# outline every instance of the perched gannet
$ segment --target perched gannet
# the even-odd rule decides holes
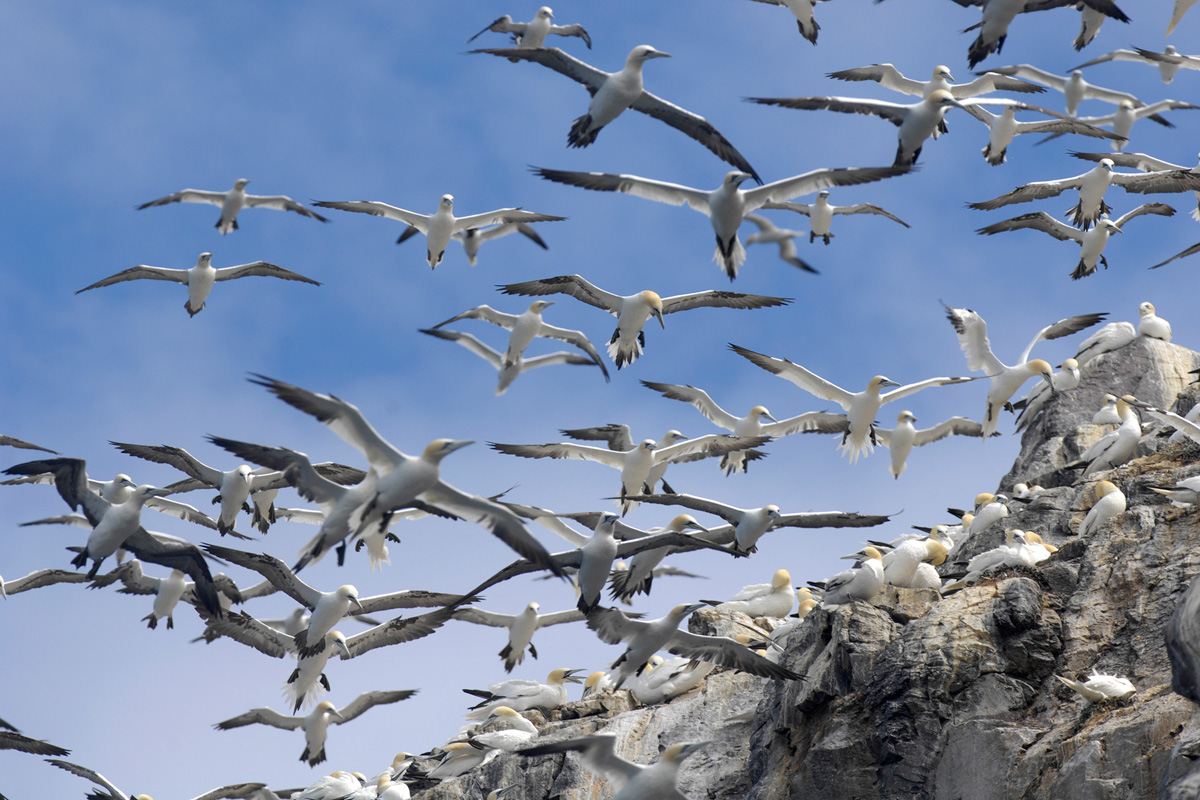
[[[14,437],[4,435],[0,435],[0,445],[13,447],[15,448],[36,450],[58,455],[58,452],[28,442]]]
[[[1128,143],[1133,125],[1137,120],[1147,117],[1158,120],[1160,112],[1178,109],[1196,109],[1200,107],[1183,101],[1168,99],[1139,107],[1130,100],[1121,101],[1116,111],[1106,115],[1087,117],[1078,117],[1079,121],[1098,127],[1111,126],[1112,132],[1121,138],[1111,140],[1112,149],[1117,152],[1121,151]],[[1172,124],[1163,120],[1168,127],[1174,127]]]
[[[621,70],[614,73],[605,72],[589,65],[554,47],[493,49],[471,51],[477,53],[487,53],[515,60],[526,60],[541,64],[583,85],[592,97],[587,112],[573,122],[568,135],[568,146],[574,148],[587,147],[593,143],[600,130],[629,108],[658,119],[697,141],[727,163],[759,180],[758,175],[745,158],[707,119],[666,101],[644,90],[642,72],[644,63],[651,59],[671,56],[648,45],[639,45],[630,51]]]
[[[1085,682],[1080,682],[1054,675],[1058,680],[1090,701],[1095,702],[1123,697],[1135,691],[1135,687],[1127,678],[1099,673],[1093,668],[1092,673]]]
[[[138,265],[108,277],[75,292],[76,294],[126,281],[143,279],[173,281],[188,286],[188,300],[183,305],[192,318],[205,307],[206,300],[215,282],[253,276],[272,277],[320,286],[319,282],[279,266],[263,261],[258,261],[230,267],[216,268],[211,265],[212,253],[204,252],[199,255],[196,266],[189,269],[175,269],[144,265]]]
[[[1093,473],[1119,466],[1132,458],[1142,432],[1139,418],[1130,401],[1134,400],[1130,395],[1117,398],[1117,412],[1122,421],[1118,428],[1103,436],[1083,452],[1076,461],[1066,465],[1067,468],[1083,468],[1081,479]]]
[[[1061,134],[1066,133],[1116,140],[1121,138],[1116,134],[1047,109],[1015,103],[1004,104],[1000,115],[994,115],[979,105],[965,105],[964,110],[989,128],[989,140],[982,150],[983,157],[992,167],[1005,162],[1007,149],[1015,136],[1033,133]],[[1052,115],[1052,119],[1032,121],[1018,121],[1015,116],[1018,110],[1034,110]]]
[[[418,229],[427,239],[427,262],[433,269],[440,264],[451,237],[456,232],[497,224],[560,221],[566,218],[525,211],[519,208],[506,208],[468,216],[458,217],[454,215],[454,197],[450,194],[443,194],[435,214],[425,215],[403,209],[378,201],[324,201],[314,203],[319,206],[398,220]]]
[[[934,568],[944,563],[948,557],[947,542],[941,541],[940,533],[931,535],[928,539],[913,539],[907,540],[883,554],[881,561],[884,571],[884,579],[887,584],[908,588],[931,588],[940,590],[942,582],[940,577]]]
[[[551,278],[501,286],[499,290],[505,294],[532,295],[567,294],[587,304],[605,311],[618,318],[618,325],[608,343],[608,353],[619,369],[626,364],[631,363],[641,355],[644,344],[643,326],[653,315],[665,330],[664,315],[702,307],[718,307],[748,309],[787,305],[794,301],[785,298],[712,290],[662,298],[653,291],[647,290],[628,296],[620,296],[598,288],[578,275],[565,275]]]
[[[478,253],[483,243],[515,233],[520,233],[532,241],[543,249],[549,249],[541,238],[527,223],[517,222],[515,223],[505,223],[483,228],[471,228],[454,232],[451,238],[460,242],[463,246],[470,266],[476,266]],[[421,231],[416,227],[411,225],[397,238],[397,244],[402,243]]]
[[[1200,475],[1177,481],[1172,487],[1161,487],[1149,486],[1150,490],[1168,498],[1174,506],[1188,506],[1197,504],[1200,500]]]
[[[668,660],[664,660],[650,673],[644,672],[640,679],[635,679],[628,682],[627,687],[640,705],[655,705],[665,703],[689,691],[699,685],[717,667],[713,664],[695,661],[684,656]]]
[[[1078,386],[1082,378],[1078,361],[1074,358],[1067,358],[1063,362],[1058,371],[1053,374],[1049,386],[1043,383],[1037,384],[1031,392],[1022,400],[1012,404],[1013,408],[1020,411],[1016,421],[1016,430],[1021,431],[1029,427],[1053,395],[1070,391]]]
[[[720,407],[704,390],[688,385],[678,385],[652,382],[641,380],[642,385],[668,398],[688,403],[694,406],[708,419],[739,437],[766,436],[777,438],[797,433],[818,431],[827,433],[842,432],[845,421],[844,415],[825,412],[809,412],[782,420],[776,420],[764,405],[753,406],[745,417],[738,417]],[[723,456],[720,465],[727,475],[738,471],[747,472],[748,465],[745,451],[734,451]]]
[[[1095,485],[1095,501],[1080,524],[1077,533],[1080,537],[1098,529],[1107,521],[1118,517],[1126,511],[1126,497],[1116,485],[1109,481],[1102,481]]]
[[[70,750],[65,749],[47,742],[24,735],[14,729],[0,730],[0,750],[14,750],[36,755],[51,756],[65,756],[70,754]],[[7,727],[7,722],[5,725],[0,727]]]
[[[459,609],[454,612],[453,617],[466,622],[507,629],[509,634],[507,643],[498,655],[503,659],[506,672],[511,672],[513,668],[523,662],[526,649],[536,659],[538,654],[532,642],[533,633],[540,628],[553,625],[584,620],[585,616],[577,608],[543,615],[539,613],[540,603],[530,602],[519,615],[507,615],[472,607]]]
[[[964,32],[979,29],[979,34],[968,48],[968,63],[972,69],[990,54],[1000,52],[1005,42],[1011,22],[1020,13],[1038,11],[1075,4],[1076,0],[954,0],[963,7],[980,6],[982,11],[981,22],[964,30]],[[1104,14],[1128,23],[1129,19],[1112,0],[1082,0],[1083,4]]]
[[[570,438],[588,441],[605,441],[609,449],[617,452],[631,450],[635,445],[628,426],[616,423],[591,428],[569,429],[559,429],[561,434]],[[671,493],[675,491],[666,483],[665,473],[671,462],[663,462],[652,467],[646,479],[646,483],[653,492],[661,480],[664,492]],[[660,447],[668,446],[688,439],[678,430],[672,429],[667,431],[655,440]],[[751,449],[744,451],[747,460],[756,460],[766,456],[760,451]]]
[[[469,694],[482,698],[483,702],[471,707],[471,711],[465,718],[478,721],[486,720],[498,707],[505,706],[516,712],[537,708],[548,711],[561,706],[567,702],[566,684],[581,684],[584,680],[576,676],[582,669],[556,668],[549,673],[545,684],[530,680],[512,679],[490,685],[487,690],[463,690]]]
[[[251,181],[243,178],[236,181],[234,187],[229,191],[221,192],[187,189],[137,206],[138,210],[177,202],[204,203],[221,207],[221,214],[215,226],[223,236],[238,228],[236,217],[244,207],[258,207],[289,211],[324,222],[330,221],[310,209],[286,196],[261,196],[246,194],[245,187]]]
[[[88,794],[88,798],[103,798],[103,800],[153,800],[149,795],[141,794],[132,796],[122,791],[101,774],[87,767],[57,759],[45,759],[51,764],[78,776],[91,781],[97,786],[101,787],[104,791],[94,791]],[[211,790],[193,799],[196,800],[219,800],[223,798],[244,798],[254,796],[257,791],[266,789],[264,783],[241,783],[228,785]],[[55,753],[55,755],[64,755],[67,753]]]
[[[803,270],[816,274],[819,272],[802,259],[798,257],[794,239],[803,235],[803,231],[797,231],[778,227],[770,220],[760,215],[754,214],[747,214],[745,219],[758,227],[759,231],[747,237],[745,245],[758,243],[778,245],[781,260]]]
[[[898,165],[891,167],[839,168],[815,170],[746,190],[740,188],[741,184],[754,176],[746,171],[731,171],[726,174],[720,186],[710,191],[630,175],[590,172],[573,172],[532,167],[535,173],[548,180],[596,191],[620,192],[676,206],[687,205],[709,217],[717,242],[713,260],[722,267],[731,281],[735,279],[746,255],[738,236],[738,230],[747,215],[761,208],[768,202],[787,200],[835,185],[851,185],[871,182],[909,172],[910,167]]]
[[[502,16],[467,40],[469,44],[485,32],[494,32],[511,34],[516,47],[525,48],[540,48],[544,46],[546,35],[573,36],[581,38],[590,50],[592,46],[591,39],[586,30],[580,24],[566,25],[556,25],[552,23],[554,16],[552,9],[543,5],[530,23],[515,23],[508,14]]]
[[[871,527],[888,522],[888,515],[866,515],[850,512],[804,512],[783,514],[777,505],[771,504],[755,509],[742,509],[705,498],[684,494],[672,494],[667,496],[649,495],[636,497],[637,501],[667,505],[681,505],[694,510],[719,516],[727,521],[727,525],[711,529],[699,537],[714,543],[726,545],[733,554],[741,556],[756,553],[756,542],[768,531],[784,527],[809,528],[838,527]]]
[[[635,620],[614,608],[599,608],[588,615],[588,627],[595,631],[601,640],[609,644],[627,644],[627,650],[613,662],[611,669],[617,669],[614,686],[619,689],[634,674],[640,674],[648,661],[657,651],[665,649],[673,654],[773,679],[803,680],[797,673],[768,661],[729,637],[699,635],[677,629],[681,621],[695,610],[706,607],[706,603],[678,604],[665,617],[650,621]]]
[[[1140,318],[1137,327],[1138,336],[1157,339],[1167,342],[1171,342],[1172,330],[1169,321],[1157,316],[1155,306],[1148,301],[1139,304],[1139,314]]]
[[[1075,118],[1083,99],[1093,99],[1119,106],[1123,102],[1130,102],[1136,107],[1146,107],[1144,103],[1132,94],[1094,85],[1085,80],[1080,69],[1073,70],[1069,76],[1062,76],[1051,73],[1028,64],[1019,64],[990,70],[991,73],[1021,78],[1063,92],[1067,114]]]
[[[637,552],[624,567],[619,566],[625,562],[615,563],[609,575],[610,597],[630,605],[634,595],[640,593],[649,595],[655,577],[672,568],[659,566],[663,560],[675,550],[671,547],[661,547]],[[663,533],[683,533],[688,530],[695,530],[707,533],[708,529],[698,523],[692,515],[682,514],[673,518],[665,527],[647,529],[646,534],[651,536]],[[694,576],[676,569],[675,574]]]
[[[788,8],[795,18],[800,35],[811,43],[816,45],[820,27],[814,17],[814,10],[816,3],[824,0],[753,0],[756,2]]]
[[[786,359],[767,356],[731,343],[730,349],[760,367],[796,385],[819,398],[838,403],[846,410],[847,422],[839,449],[855,464],[860,455],[869,454],[877,442],[875,438],[874,419],[883,404],[904,398],[930,387],[974,381],[972,377],[937,377],[904,386],[880,374],[871,378],[865,390],[856,393],[847,391]],[[889,387],[899,387],[887,392],[881,391]]]
[[[610,693],[613,689],[613,681],[607,672],[598,670],[590,674],[584,682],[582,691],[581,700],[585,700],[603,694]]]
[[[653,439],[646,439],[630,450],[618,452],[596,447],[571,443],[532,445],[507,444],[491,442],[489,446],[500,452],[526,458],[580,459],[599,463],[620,470],[622,483],[618,500],[622,507],[622,515],[636,507],[637,503],[628,497],[642,494],[648,484],[648,475],[653,466],[668,462],[688,459],[699,454],[710,455],[723,454],[734,450],[758,447],[769,441],[769,437],[738,437],[723,435],[711,434],[661,447]]]
[[[1067,178],[1026,184],[991,200],[967,204],[973,209],[990,210],[1013,204],[1054,197],[1070,189],[1078,189],[1079,201],[1066,211],[1076,226],[1086,230],[1112,211],[1103,198],[1109,185],[1117,185],[1129,192],[1146,193],[1158,193],[1192,191],[1200,190],[1200,175],[1189,170],[1178,170],[1135,173],[1116,173],[1112,159],[1104,158],[1089,172]]]
[[[994,494],[985,492],[976,496],[973,511],[973,518],[969,524],[963,524],[967,535],[974,536],[982,533],[1008,516],[1009,512],[1007,504],[1008,498],[1002,494]]]
[[[954,590],[976,581],[988,570],[996,568],[1006,568],[1014,566],[1033,566],[1041,560],[1049,557],[1049,551],[1040,546],[1031,548],[1028,544],[1024,532],[1017,529],[1010,528],[1005,530],[1005,543],[995,548],[976,555],[967,563],[967,572],[963,577],[946,582],[943,588],[943,592]]]
[[[917,430],[913,424],[918,419],[910,411],[904,410],[897,416],[897,423],[895,429],[874,428],[874,435],[878,442],[889,448],[891,461],[888,471],[897,479],[905,471],[909,454],[914,446],[923,446],[943,439],[951,435],[961,435],[982,438],[983,434],[981,423],[962,417],[952,417],[930,428]]]
[[[1071,273],[1071,277],[1076,280],[1095,273],[1099,263],[1107,269],[1108,265],[1103,253],[1109,237],[1113,233],[1122,233],[1124,224],[1138,216],[1149,214],[1164,216],[1174,216],[1175,209],[1163,203],[1148,203],[1139,206],[1115,220],[1101,219],[1091,229],[1084,231],[1059,222],[1045,212],[1037,212],[1024,215],[978,229],[977,233],[988,235],[1025,228],[1032,228],[1048,234],[1061,241],[1073,240],[1081,246],[1079,262]]]
[[[560,567],[551,560],[548,553],[511,511],[486,498],[465,493],[446,483],[440,476],[440,463],[445,456],[472,443],[468,440],[438,439],[429,444],[419,457],[408,456],[383,439],[355,406],[330,395],[324,395],[260,375],[251,378],[251,382],[264,386],[286,403],[317,418],[367,458],[378,477],[374,495],[366,505],[358,531],[362,532],[374,524],[385,531],[390,513],[398,508],[409,507],[440,510],[482,525],[521,555],[563,577]]]
[[[1177,171],[1178,170],[1189,171],[1195,174],[1200,174],[1200,165],[1189,168],[1181,165],[1166,161],[1141,153],[1097,153],[1073,152],[1070,154],[1079,159],[1096,162],[1106,158],[1111,159],[1116,166],[1136,169],[1146,172]],[[1192,209],[1191,214],[1193,219],[1200,221],[1200,191],[1195,191],[1197,207]]]
[[[364,693],[339,710],[330,701],[322,701],[308,716],[285,716],[268,708],[257,708],[243,714],[215,724],[215,730],[227,730],[251,724],[264,724],[287,730],[302,728],[305,733],[306,745],[300,757],[300,761],[306,761],[311,767],[326,760],[325,745],[327,729],[330,724],[343,724],[356,718],[374,706],[398,702],[412,697],[418,690],[400,690],[396,691],[374,691]]]
[[[1105,393],[1103,396],[1104,404],[1093,416],[1091,423],[1098,425],[1117,425],[1121,424],[1121,418],[1117,411],[1117,399],[1113,394]]]
[[[1145,64],[1157,67],[1164,84],[1170,84],[1180,69],[1200,70],[1200,56],[1185,55],[1178,53],[1174,45],[1166,45],[1161,52],[1136,47],[1132,50],[1119,49],[1098,57],[1078,66],[1075,70],[1101,63],[1116,61],[1125,61]]]
[[[1048,362],[1041,359],[1028,360],[1032,349],[1040,341],[1061,338],[1092,326],[1103,320],[1106,313],[1080,315],[1063,319],[1045,327],[1038,332],[1022,352],[1014,365],[1010,366],[1000,361],[993,352],[987,334],[987,322],[972,309],[956,308],[943,304],[947,312],[947,318],[953,326],[970,370],[983,372],[991,379],[982,431],[985,436],[991,436],[997,429],[1000,410],[1029,378],[1039,376],[1053,389],[1053,371]]]
[[[809,240],[811,244],[819,235],[823,240],[824,244],[828,245],[834,236],[830,231],[832,216],[837,215],[870,214],[883,216],[908,228],[912,227],[905,222],[879,206],[867,203],[863,203],[847,206],[836,206],[828,203],[829,191],[823,190],[818,192],[816,201],[811,205],[794,202],[774,202],[766,204],[763,208],[789,210],[810,218]],[[748,238],[748,243],[752,240]]]
[[[444,746],[442,759],[434,768],[427,773],[428,778],[438,780],[445,780],[463,775],[472,770],[489,762],[499,755],[501,750],[476,747],[468,741],[455,741]]]
[[[728,601],[701,600],[719,610],[740,612],[752,617],[771,617],[782,618],[791,613],[796,601],[795,592],[790,574],[787,569],[779,569],[774,574],[770,583],[745,586]]]
[[[666,748],[657,762],[649,765],[634,764],[617,756],[614,751],[618,737],[610,734],[596,734],[590,736],[563,740],[547,744],[541,744],[518,751],[525,756],[535,756],[574,751],[580,753],[583,764],[591,771],[600,773],[611,783],[614,791],[613,800],[678,800],[683,797],[676,787],[679,769],[685,758],[707,746],[708,742],[672,745]]]
[[[861,560],[861,564],[854,568],[837,573],[826,580],[823,585],[823,594],[819,604],[821,608],[826,609],[859,601],[870,601],[886,584],[881,552],[873,546],[868,546],[857,552],[841,558]]]
[[[526,358],[519,354],[512,361],[505,355],[487,345],[471,334],[447,329],[419,329],[419,332],[458,344],[491,364],[498,371],[498,382],[495,392],[497,396],[503,395],[509,387],[523,372],[540,367],[559,364],[597,366],[604,372],[606,381],[608,380],[607,371],[596,355],[595,359],[575,353],[562,351]]]
[[[1153,419],[1175,429],[1182,436],[1174,441],[1179,441],[1184,437],[1192,440],[1192,442],[1200,444],[1200,424],[1196,420],[1196,414],[1189,412],[1190,419],[1166,410],[1158,408],[1137,400],[1127,394],[1124,399],[1132,406],[1143,411]]]
[[[538,736],[538,729],[520,714],[508,706],[500,706],[492,711],[478,731],[469,737],[468,743],[479,750],[498,750],[504,752],[512,752],[531,741]]]
[[[364,781],[359,778],[357,774],[339,770],[330,775],[320,778],[301,792],[293,795],[293,800],[339,800],[362,788]]]

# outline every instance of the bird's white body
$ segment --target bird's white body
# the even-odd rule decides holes
[[[568,701],[566,682],[581,683],[581,680],[572,676],[573,670],[555,669],[549,674],[545,684],[530,680],[514,679],[490,685],[489,690],[495,699],[468,713],[466,717],[472,720],[485,720],[499,707],[506,706],[514,711],[519,712],[535,708],[546,710],[558,708]]]
[[[1078,462],[1087,462],[1081,477],[1122,465],[1133,456],[1142,432],[1139,418],[1135,410],[1122,398],[1117,398],[1117,412],[1121,419],[1121,424],[1114,430],[1102,437],[1080,455]]]
[[[786,569],[780,569],[774,575],[771,583],[745,586],[732,598],[715,606],[720,610],[740,612],[752,617],[766,617],[783,618],[790,614],[796,602],[795,591],[792,586],[791,576]]]
[[[655,705],[668,702],[675,697],[679,696],[696,687],[715,669],[715,665],[707,663],[696,664],[689,658],[678,657],[668,660],[664,660],[651,671],[643,673],[640,680],[632,680],[626,685],[637,701],[643,705]]]
[[[922,566],[934,566],[943,563],[947,557],[946,547],[939,541],[933,539],[905,541],[887,553],[883,554],[881,561],[883,565],[885,580],[887,584],[908,588],[940,588],[941,582],[934,571],[934,585],[930,587],[930,581],[926,570],[921,570]]]
[[[1090,701],[1095,702],[1122,697],[1135,691],[1134,685],[1126,678],[1114,675],[1100,674],[1094,669],[1086,682],[1079,682],[1055,675],[1058,680]]]
[[[174,569],[167,578],[163,579],[159,585],[153,605],[152,613],[146,620],[154,620],[153,628],[156,624],[157,620],[167,618],[167,628],[173,628],[173,612],[187,587],[186,575],[178,569]]]
[[[142,485],[133,490],[124,502],[116,504],[110,504],[88,538],[86,547],[80,558],[86,557],[94,560],[97,566],[104,559],[116,552],[131,535],[139,529],[141,512],[147,499],[165,494],[165,490],[158,489],[149,485]]]
[[[1172,331],[1170,323],[1156,314],[1155,306],[1149,302],[1144,302],[1139,305],[1139,322],[1137,326],[1137,334],[1142,337],[1158,339],[1170,343],[1172,336]]]
[[[590,144],[598,131],[613,120],[640,98],[644,90],[642,69],[646,60],[659,57],[669,57],[669,54],[658,51],[647,45],[640,45],[631,50],[622,69],[615,73],[611,73],[591,98],[586,116],[577,120],[572,129],[572,134],[580,138],[584,144]]]
[[[294,712],[313,704],[324,690],[320,680],[328,661],[335,653],[340,652],[348,659],[349,655],[345,636],[338,631],[330,631],[324,635],[324,646],[314,654],[300,657],[293,672],[285,684],[284,691],[285,697],[292,703]]]
[[[344,585],[333,591],[321,593],[311,613],[307,629],[300,634],[296,634],[295,641],[302,654],[318,652],[327,649],[324,638],[342,618],[348,615],[352,606],[356,606],[361,610],[361,605],[358,601],[358,589],[351,585]]]
[[[576,578],[580,596],[578,602],[579,609],[586,613],[599,604],[604,586],[608,579],[617,551],[618,542],[615,536],[615,526],[619,518],[613,514],[605,514],[586,543],[580,548],[581,558]]]
[[[825,581],[826,588],[820,603],[821,608],[826,609],[858,601],[869,601],[884,587],[886,580],[880,552],[873,547],[867,547],[860,552],[864,557],[860,566],[836,574]]]
[[[1096,486],[1100,496],[1082,521],[1077,532],[1078,536],[1083,536],[1098,529],[1106,522],[1119,516],[1126,511],[1126,498],[1119,488],[1109,481],[1102,481]]]
[[[984,532],[1008,516],[1007,498],[1003,495],[993,495],[989,493],[984,493],[977,498],[973,518],[966,530],[968,535],[975,536]]]

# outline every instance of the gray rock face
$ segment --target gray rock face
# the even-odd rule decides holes
[[[1200,588],[1186,592],[1200,570],[1200,510],[1174,507],[1146,487],[1169,484],[1196,472],[1193,446],[1160,446],[1152,432],[1135,460],[1074,486],[1078,475],[1060,469],[1093,439],[1089,422],[1103,391],[1129,394],[1168,407],[1185,388],[1200,354],[1156,341],[1140,341],[1095,361],[1078,390],[1053,400],[1026,434],[1021,455],[1001,486],[1034,481],[1051,488],[1032,502],[1013,509],[1007,526],[1036,531],[1060,549],[1048,562],[996,573],[940,600],[934,591],[889,588],[872,602],[814,611],[790,637],[781,663],[806,677],[804,682],[775,682],[723,671],[711,674],[704,685],[664,706],[634,709],[623,693],[560,710],[551,720],[535,719],[544,737],[564,738],[602,731],[618,735],[621,755],[641,764],[653,761],[668,744],[709,739],[713,744],[684,763],[679,786],[691,800],[780,800],[784,798],[977,800],[1139,798],[1196,799],[1200,789],[1200,720],[1194,700],[1200,693]],[[507,753],[479,770],[422,793],[431,798],[479,798],[495,787],[519,782],[523,798],[611,798],[612,786],[580,766],[574,755],[527,759]],[[1127,513],[1081,538],[1076,535],[1089,484],[1101,479],[1113,481],[1127,496]],[[1085,678],[1093,669],[1130,678],[1137,692],[1119,700],[1090,703],[1053,677]],[[732,614],[700,610],[689,623],[698,632],[736,633]],[[968,543],[967,555],[996,546],[1004,534],[995,529]],[[1163,633],[1170,621],[1174,638],[1169,659]]]

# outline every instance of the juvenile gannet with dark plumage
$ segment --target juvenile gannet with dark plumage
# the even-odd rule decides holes
[[[817,274],[817,270],[798,257],[794,239],[803,235],[803,231],[797,231],[781,228],[765,217],[755,214],[749,214],[744,218],[758,227],[759,231],[747,237],[745,245],[758,243],[778,245],[781,260],[803,270]]]
[[[1126,511],[1126,497],[1116,485],[1110,481],[1100,481],[1094,488],[1095,500],[1077,529],[1077,535],[1082,536],[1096,530],[1107,521],[1118,517]]]
[[[591,100],[586,114],[574,120],[568,135],[568,146],[573,148],[586,147],[593,143],[600,130],[629,108],[658,119],[697,141],[727,163],[759,180],[758,175],[745,158],[707,119],[666,101],[644,90],[642,71],[646,60],[671,56],[648,45],[639,45],[631,50],[622,69],[615,73],[608,73],[591,66],[554,47],[479,50],[471,52],[488,53],[514,60],[527,60],[541,64],[583,85],[590,92]]]
[[[328,726],[332,724],[344,724],[356,718],[374,706],[398,702],[412,697],[418,690],[400,690],[396,691],[374,691],[364,693],[339,710],[330,701],[323,701],[309,714],[303,717],[282,715],[269,708],[257,708],[243,714],[215,724],[214,729],[227,730],[251,724],[263,724],[287,730],[302,728],[305,734],[306,745],[300,757],[300,761],[306,761],[311,767],[326,760],[325,745]]]
[[[532,21],[525,23],[515,23],[508,14],[502,16],[467,40],[469,44],[485,32],[510,33],[517,48],[540,48],[544,46],[546,35],[573,36],[583,39],[588,49],[592,48],[591,39],[586,30],[579,24],[565,25],[553,25],[554,14],[549,6],[541,6]]]
[[[826,580],[822,587],[824,591],[819,606],[826,609],[859,601],[869,601],[882,589],[886,581],[882,561],[882,555],[878,549],[872,546],[867,546],[861,550],[841,558],[861,561],[859,566],[837,573]]]
[[[835,185],[853,185],[875,181],[909,172],[910,167],[898,165],[890,167],[842,168],[820,169],[769,183],[747,190],[740,185],[754,176],[750,173],[736,170],[727,173],[719,187],[710,191],[630,175],[592,172],[574,172],[533,167],[533,172],[548,180],[596,191],[620,192],[671,205],[687,205],[709,217],[717,242],[713,260],[722,267],[732,282],[747,255],[738,237],[738,230],[747,215],[761,208],[768,202],[787,200]]]
[[[451,238],[460,242],[463,246],[470,266],[476,266],[478,253],[483,243],[515,233],[520,233],[543,249],[549,249],[541,237],[527,223],[505,223],[483,228],[471,228],[453,233]],[[421,231],[416,227],[411,225],[397,238],[397,244],[402,243]]]
[[[207,298],[215,282],[253,276],[272,277],[320,286],[319,282],[271,263],[260,261],[217,269],[211,265],[212,253],[204,252],[199,255],[196,266],[189,269],[175,269],[144,265],[138,265],[108,277],[75,292],[76,294],[122,282],[143,279],[172,281],[184,284],[188,289],[188,300],[183,305],[192,318],[205,307]]]
[[[530,756],[545,755],[572,751],[581,753],[581,759],[587,768],[602,775],[612,784],[614,791],[613,800],[687,800],[676,787],[679,770],[683,761],[689,756],[707,746],[708,742],[676,744],[667,747],[657,762],[649,765],[634,764],[617,756],[614,751],[618,737],[610,734],[595,734],[590,736],[537,745],[518,751],[521,755]]]
[[[245,187],[251,181],[247,179],[238,179],[232,189],[226,192],[220,192],[188,189],[139,205],[138,210],[177,202],[204,203],[221,207],[221,213],[216,225],[220,233],[224,235],[238,228],[236,217],[244,207],[258,207],[289,211],[324,222],[328,220],[287,196],[261,196],[246,194]]]
[[[469,694],[483,698],[483,702],[476,704],[465,717],[474,720],[486,720],[499,706],[506,706],[517,712],[536,708],[548,711],[559,707],[567,702],[566,684],[581,684],[584,680],[576,676],[582,669],[556,668],[549,673],[545,684],[530,680],[512,679],[490,685],[487,691],[479,690],[464,690]]]
[[[664,297],[652,291],[646,290],[627,296],[620,296],[598,288],[579,275],[565,275],[551,278],[499,286],[501,293],[519,295],[536,295],[567,294],[587,304],[605,311],[618,318],[618,325],[608,343],[608,353],[619,369],[626,364],[631,363],[641,355],[644,344],[644,325],[653,315],[665,331],[664,315],[702,307],[718,307],[749,309],[787,305],[794,301],[784,298],[714,290]]]
[[[824,244],[828,245],[834,236],[830,231],[831,222],[834,215],[872,214],[886,217],[900,224],[906,228],[910,227],[907,223],[879,206],[867,203],[863,203],[847,206],[835,206],[828,202],[829,190],[818,191],[817,200],[811,205],[793,202],[773,202],[764,206],[765,208],[789,210],[808,217],[810,221],[809,240],[811,244],[818,236],[822,237]]]
[[[1114,220],[1100,219],[1088,230],[1081,230],[1059,222],[1045,212],[1034,212],[977,229],[977,233],[987,235],[1027,228],[1038,230],[1048,234],[1061,241],[1073,240],[1081,246],[1079,260],[1070,277],[1077,280],[1095,273],[1099,265],[1103,265],[1107,270],[1108,264],[1103,252],[1111,233],[1123,233],[1124,225],[1133,218],[1148,214],[1172,217],[1176,209],[1163,203],[1145,203]]]
[[[597,366],[606,373],[606,369],[596,355],[595,359],[575,353],[561,351],[526,358],[519,354],[512,360],[468,333],[446,329],[417,329],[422,333],[458,344],[491,364],[498,371],[498,380],[495,392],[497,396],[503,395],[511,384],[524,372],[539,367],[562,364],[572,365]]]
[[[761,368],[791,382],[815,396],[841,405],[846,411],[847,422],[839,449],[855,464],[860,455],[869,454],[875,445],[874,420],[882,405],[909,396],[927,388],[972,381],[971,377],[937,377],[904,386],[880,374],[871,378],[864,390],[856,393],[847,391],[786,359],[768,356],[730,343],[729,348]],[[887,392],[881,390],[890,387],[899,387]]]
[[[981,423],[962,417],[952,417],[930,428],[917,430],[913,423],[918,420],[910,411],[904,410],[898,415],[895,429],[874,428],[874,436],[880,443],[889,448],[891,462],[888,470],[897,479],[905,471],[908,457],[914,446],[922,446],[939,441],[951,435],[973,436],[981,439],[983,435]]]
[[[537,652],[531,641],[535,631],[543,627],[586,619],[584,614],[577,609],[573,609],[547,614],[540,614],[540,603],[530,602],[519,615],[507,615],[472,607],[458,609],[454,613],[454,618],[467,622],[494,627],[508,629],[508,642],[498,655],[504,662],[506,672],[511,672],[513,668],[523,662],[526,650],[536,659]]]
[[[1200,56],[1180,54],[1173,45],[1166,45],[1161,52],[1136,47],[1131,50],[1119,49],[1098,57],[1072,69],[1075,70],[1101,63],[1116,61],[1125,61],[1146,64],[1157,67],[1164,84],[1170,84],[1180,69],[1200,70]]]
[[[496,224],[560,221],[566,218],[525,211],[519,208],[507,208],[461,217],[454,216],[454,195],[443,194],[435,214],[425,215],[410,211],[378,201],[329,201],[315,202],[316,206],[366,214],[401,221],[415,228],[427,237],[427,262],[433,269],[441,263],[446,248],[454,233]]]

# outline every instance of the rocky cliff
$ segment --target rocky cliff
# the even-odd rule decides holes
[[[1200,716],[1195,703],[1172,690],[1172,670],[1163,631],[1200,568],[1200,510],[1175,507],[1146,487],[1169,485],[1198,471],[1196,444],[1168,445],[1147,419],[1136,459],[1078,483],[1078,472],[1064,467],[1107,429],[1089,423],[1103,393],[1127,394],[1158,406],[1192,405],[1189,371],[1200,367],[1200,354],[1163,342],[1142,340],[1088,364],[1080,386],[1053,399],[1024,436],[1021,454],[999,488],[1008,491],[1018,480],[1048,487],[1037,498],[1013,508],[1006,526],[1036,531],[1061,549],[1038,567],[1003,570],[942,599],[932,590],[888,589],[872,602],[813,612],[788,641],[782,663],[807,677],[804,682],[773,682],[730,672],[713,673],[702,686],[664,706],[634,709],[626,693],[569,705],[546,720],[533,715],[544,737],[563,738],[602,731],[618,734],[623,757],[646,764],[674,742],[708,740],[712,745],[687,760],[679,787],[691,799],[928,798],[935,800],[1195,798],[1200,778],[1189,769],[1200,752]],[[520,783],[523,797],[576,799],[612,796],[604,781],[579,766],[575,756],[528,759],[506,754],[474,772],[423,791],[428,800],[484,796],[493,788]],[[1114,482],[1128,497],[1126,514],[1082,538],[1076,535],[1091,484],[1102,478]],[[1128,698],[1091,703],[1054,679],[1056,674],[1076,679],[1093,670],[1126,676],[1137,688]],[[731,629],[729,615],[701,611],[689,623],[700,632]],[[971,539],[961,560],[1001,543],[999,527]]]

